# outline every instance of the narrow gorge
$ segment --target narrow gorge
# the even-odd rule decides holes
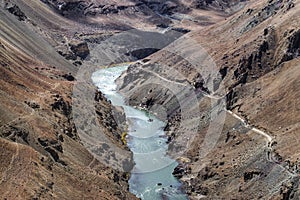
[[[8,200],[39,199],[155,200],[168,199],[250,199],[296,200],[300,198],[300,151],[299,134],[300,108],[298,102],[300,98],[300,61],[300,0],[294,0],[146,0],[1,0],[0,6],[0,199]]]

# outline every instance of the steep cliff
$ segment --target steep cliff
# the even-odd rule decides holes
[[[243,9],[220,23],[201,30],[189,33],[171,45],[147,58],[147,62],[140,62],[130,67],[126,73],[120,79],[122,93],[127,96],[128,103],[147,109],[168,122],[166,129],[169,136],[170,148],[170,154],[176,156],[181,163],[173,173],[186,183],[187,193],[194,199],[202,198],[213,199],[225,198],[250,199],[272,198],[277,199],[296,199],[300,196],[298,192],[299,182],[299,147],[297,140],[299,113],[297,106],[299,78],[298,70],[299,64],[299,1],[252,1]]]

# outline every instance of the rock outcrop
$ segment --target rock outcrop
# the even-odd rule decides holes
[[[135,28],[153,28],[161,33],[136,34],[130,51],[121,44],[112,50],[119,52],[120,60],[139,59],[144,61],[133,65],[118,79],[121,91],[127,98],[128,103],[149,110],[167,123],[165,129],[168,139],[170,156],[182,152],[184,159],[179,159],[180,164],[175,168],[173,175],[183,181],[185,190],[190,198],[225,199],[260,199],[264,198],[285,199],[297,199],[299,195],[299,144],[298,140],[299,126],[299,70],[299,0],[242,1],[204,0],[190,1],[129,1],[71,0],[49,0],[35,1],[11,0],[0,2],[1,27],[0,38],[0,103],[0,164],[0,193],[2,198],[11,199],[94,199],[136,199],[128,190],[128,173],[118,171],[98,161],[82,142],[73,118],[72,88],[77,82],[75,75],[79,67],[86,62],[91,53],[89,48],[98,45],[115,34]],[[128,152],[122,140],[122,133],[125,127],[123,111],[119,108],[113,108],[100,92],[96,92],[93,106],[99,123],[105,134],[115,145]],[[181,35],[187,33],[186,38],[176,42],[172,49],[159,50],[172,42]],[[212,124],[213,112],[226,116],[223,122]],[[208,129],[222,125],[217,137],[208,137]],[[141,47],[139,41],[141,35],[147,39],[154,35],[156,40],[145,41],[145,47]],[[99,153],[108,149],[108,145],[102,144],[93,149]],[[225,107],[218,109],[222,95],[227,97]],[[188,59],[199,59],[201,66],[189,63]],[[214,62],[209,65],[205,62],[208,57],[206,51]],[[114,152],[110,151],[107,160],[114,160]],[[181,33],[175,36],[168,30],[174,30]],[[129,159],[124,165],[133,167]],[[206,75],[215,66],[214,73]],[[202,144],[207,145],[204,154]],[[147,48],[154,44],[160,47]],[[188,43],[189,36],[194,43]],[[191,133],[197,133],[193,139]],[[236,113],[242,120],[231,113]],[[188,133],[184,138],[182,133]]]
[[[6,9],[12,14],[16,16],[19,21],[24,21],[28,18],[26,16],[16,4],[12,4],[8,3],[6,6]]]
[[[89,50],[88,46],[86,42],[73,42],[69,44],[70,48],[70,49],[76,57],[77,56],[81,58],[79,59],[83,59],[82,60],[86,58],[89,54]]]
[[[82,143],[77,131],[73,116],[72,89],[76,81],[75,76],[77,68],[55,51],[56,45],[67,46],[70,42],[70,52],[76,56],[74,62],[85,59],[89,52],[86,42],[77,38],[80,42],[73,43],[74,32],[70,31],[69,25],[73,24],[73,28],[84,32],[86,28],[68,20],[53,12],[42,1],[10,1],[12,5],[3,6],[1,1],[0,16],[1,29],[0,38],[0,100],[1,104],[0,113],[0,171],[1,177],[0,190],[1,198],[6,199],[96,199],[135,199],[134,195],[130,194],[128,190],[128,182],[129,174],[115,170],[100,162],[90,153]],[[108,131],[107,134],[111,134],[113,139],[112,133]]]
[[[174,175],[181,178],[190,197],[195,199],[203,197],[210,199],[230,198],[243,199],[259,199],[263,198],[286,199],[297,199],[299,187],[299,145],[294,142],[298,131],[299,110],[295,103],[300,97],[296,89],[299,85],[299,74],[297,68],[299,64],[299,2],[293,1],[262,1],[256,4],[250,4],[228,20],[206,29],[192,32],[189,36],[209,53],[217,67],[215,73],[221,73],[217,80],[212,80],[213,72],[208,79],[196,72],[197,66],[184,62],[180,55],[186,55],[185,59],[192,58],[201,60],[204,56],[203,51],[193,47],[191,43],[179,40],[170,52],[160,51],[147,58],[147,62],[133,65],[128,68],[128,72],[121,77],[119,82],[124,84],[119,88],[130,104],[148,109],[159,117],[167,121],[166,131],[169,137],[168,141],[170,154],[181,146],[174,146],[177,138],[183,139],[180,133],[185,131],[190,140],[193,132],[190,128],[193,123],[198,122],[197,133],[184,155],[190,162],[182,163],[174,170]],[[211,117],[216,108],[212,106],[212,102],[221,102],[222,96],[226,96],[226,105],[223,110],[228,109],[224,123],[215,144],[206,137],[212,125]],[[191,105],[191,96],[186,95],[186,101],[182,100],[183,93],[169,93],[168,88],[173,91],[176,86],[191,86],[197,97],[199,105]],[[206,142],[210,142],[211,149],[203,154],[203,146]],[[213,66],[207,69],[204,63],[200,69],[209,71]],[[173,49],[177,49],[178,55],[170,53]],[[184,102],[190,102],[189,110],[185,106]],[[201,114],[195,115],[194,110],[199,110]],[[264,132],[268,135],[260,134],[257,130]],[[181,104],[176,103],[175,99],[180,100]],[[191,115],[185,117],[186,112]]]

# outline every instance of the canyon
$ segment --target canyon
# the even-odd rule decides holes
[[[300,168],[299,124],[300,110],[297,102],[300,98],[299,86],[300,24],[300,0],[187,0],[162,1],[126,0],[1,0],[0,5],[0,105],[0,199],[139,199],[129,191],[131,172],[135,167],[134,156],[128,145],[126,114],[122,107],[114,105],[92,82],[92,74],[99,69],[114,67],[120,63],[128,65],[128,69],[116,78],[117,90],[124,98],[126,105],[145,111],[166,124],[164,128],[168,156],[178,163],[172,174],[181,183],[185,194],[191,199],[299,199]]]

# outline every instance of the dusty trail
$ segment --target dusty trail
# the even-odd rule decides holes
[[[34,113],[34,109],[32,109],[32,111],[30,113],[16,118],[1,126],[0,125],[0,129],[4,127],[4,126],[8,126],[17,121],[19,121],[23,119],[25,119],[33,115]]]
[[[224,108],[225,111],[232,116],[240,121],[241,121],[244,126],[244,127],[248,128],[252,131],[262,136],[266,139],[266,145],[268,149],[267,156],[267,160],[274,163],[287,172],[291,177],[295,177],[299,175],[298,174],[290,171],[287,167],[284,166],[273,158],[274,157],[270,156],[272,153],[273,152],[272,145],[275,141],[275,140],[270,134],[251,125],[244,119],[240,116],[233,112]],[[176,82],[163,77],[155,72],[152,71],[144,68],[139,68],[142,70],[146,72],[150,73],[159,78],[167,82],[172,83],[179,85],[187,86],[187,84],[181,83]],[[222,96],[223,97],[217,96],[212,95],[214,94],[208,94],[204,92],[203,91],[204,96],[205,96],[211,99],[217,100],[221,99],[226,98],[226,95]]]
[[[245,127],[249,128],[256,133],[261,135],[267,139],[268,143],[271,143],[273,140],[272,136],[271,136],[267,133],[252,126],[248,123],[241,117],[229,110],[226,110],[226,112],[230,114],[234,117],[239,120],[243,123]]]
[[[261,135],[267,139],[268,143],[271,143],[273,140],[272,136],[271,136],[267,133],[264,131],[254,127],[249,124],[241,117],[229,110],[225,109],[225,111],[234,117],[239,120],[243,123],[245,127],[249,128],[256,133]],[[179,85],[188,86],[188,84],[176,82],[177,81],[170,80],[164,77],[163,77],[157,73],[150,70],[143,68],[139,68],[142,70],[146,72],[150,73],[159,78],[167,82],[172,83]],[[204,96],[209,97],[207,98],[218,100],[223,98],[227,95],[220,97],[208,94],[204,92],[203,91]]]
[[[33,108],[30,108],[31,110],[32,111],[28,114],[17,117],[14,119],[1,126],[0,125],[0,129],[5,126],[9,125],[17,121],[19,121],[23,119],[26,119],[30,117],[35,114],[35,110]],[[46,92],[42,92],[37,94],[39,97],[40,98],[44,98],[48,96],[51,92],[52,91],[58,88],[61,84],[62,83],[56,83],[51,85],[53,86],[48,90]],[[48,119],[47,121],[49,121]]]
[[[13,168],[14,164],[14,163],[18,157],[19,155],[19,145],[18,143],[14,143],[16,146],[16,150],[15,154],[11,157],[11,160],[9,165],[7,169],[3,172],[3,176],[1,177],[0,186],[3,182],[7,181],[7,173],[8,175],[7,171],[8,172]]]
[[[162,80],[167,81],[165,82],[173,83],[179,85],[188,86],[188,84],[182,83],[181,83],[167,79],[161,76],[157,73],[150,70],[143,68],[139,68],[142,70],[146,72],[150,73],[159,78]]]

